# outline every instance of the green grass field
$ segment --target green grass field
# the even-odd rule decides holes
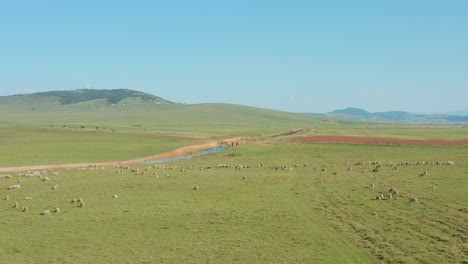
[[[166,169],[136,163],[131,167],[146,172],[138,176],[128,170],[118,173],[119,168],[103,168],[63,169],[45,172],[41,177],[49,177],[51,181],[43,181],[39,178],[20,177],[18,172],[0,174],[11,175],[12,179],[0,179],[0,210],[2,217],[0,263],[467,263],[468,205],[467,191],[468,183],[468,147],[454,147],[311,144],[291,143],[289,131],[300,129],[299,135],[350,135],[418,139],[466,139],[466,129],[455,125],[431,126],[343,121],[236,105],[218,104],[183,105],[177,104],[151,104],[135,99],[126,106],[108,107],[104,99],[60,105],[55,97],[20,96],[0,99],[0,167],[30,165],[111,161],[132,159],[169,151],[184,146],[231,137],[247,137],[264,140],[252,141],[216,154],[165,164]],[[387,197],[389,188],[396,188],[400,193],[391,199],[375,200],[376,195],[383,194]],[[70,203],[71,198],[85,199],[86,206],[82,208]],[[39,214],[44,210],[51,210],[60,207],[60,212],[45,216]],[[380,161],[384,166],[376,172],[371,172],[376,167],[367,163]],[[431,164],[450,160],[456,163],[452,166]],[[11,207],[16,203],[30,209],[26,212]],[[21,189],[7,190],[10,185],[17,184],[20,179]],[[284,171],[270,168],[279,165],[288,165]],[[234,169],[238,165],[251,165],[255,168]],[[227,168],[213,168],[220,164],[232,165]],[[411,165],[387,165],[410,161]],[[416,197],[419,202],[409,202],[409,197]],[[414,165],[423,161],[432,163]]]
[[[201,142],[201,139],[176,137],[177,136],[164,136],[152,133],[143,134],[139,133],[115,133],[96,130],[94,129],[81,131],[77,130],[13,127],[0,127],[0,167],[27,165],[73,163],[107,161],[117,161],[143,157],[172,150],[182,146],[194,144]]]
[[[320,144],[295,144],[277,141],[246,144],[216,154],[168,164],[164,166],[183,166],[187,171],[181,171],[180,167],[150,168],[146,165],[131,166],[141,170],[148,169],[144,175],[137,176],[127,170],[116,174],[116,168],[59,170],[59,177],[47,172],[51,182],[44,182],[37,178],[15,177],[1,180],[0,198],[10,195],[10,200],[0,200],[0,209],[3,214],[0,235],[4,243],[0,250],[0,263],[306,263],[463,263],[467,261],[467,239],[468,199],[466,195],[468,164],[468,149],[460,147],[336,145]],[[366,165],[346,165],[362,161],[399,162],[442,161],[453,160],[456,165],[404,165],[395,170],[386,165],[377,172],[370,171],[376,166]],[[400,194],[389,200],[377,201],[373,198],[379,193],[388,194],[388,188],[397,188]],[[257,168],[206,168],[217,164],[244,165],[265,165]],[[69,202],[73,197],[82,197],[87,204],[83,209]],[[60,207],[61,213],[42,216],[40,211]],[[11,207],[15,202],[30,207],[27,213]],[[10,185],[16,183],[18,179],[22,180],[20,190],[5,190]],[[275,170],[268,167],[288,164],[287,170]],[[419,203],[409,203],[408,197],[418,197]],[[426,169],[429,175],[419,176]],[[24,196],[31,196],[33,200],[25,200]],[[57,191],[50,189],[58,183]],[[117,199],[112,198],[112,194],[119,194]]]

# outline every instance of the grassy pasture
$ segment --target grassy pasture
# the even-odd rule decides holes
[[[27,165],[91,162],[123,160],[142,157],[169,151],[182,146],[195,144],[201,141],[200,139],[186,138],[153,134],[123,133],[112,133],[97,131],[81,131],[34,128],[8,127],[0,127],[0,167]]]
[[[276,141],[243,145],[212,155],[166,164],[166,166],[184,166],[188,170],[152,168],[140,177],[126,170],[122,173],[115,173],[115,169],[58,170],[59,176],[49,175],[51,182],[43,182],[36,178],[22,178],[22,188],[15,190],[5,190],[20,178],[1,180],[0,197],[10,196],[10,201],[0,200],[2,216],[0,263],[261,263],[374,263],[382,261],[386,263],[460,263],[468,261],[466,244],[468,211],[466,193],[468,166],[468,148],[417,146],[375,146],[355,145],[295,144]],[[348,171],[348,163],[377,160],[381,162],[454,161],[455,166],[417,165],[400,166],[396,171],[387,166],[374,173],[370,165],[352,165],[354,170]],[[243,169],[225,168],[199,170],[216,164],[247,165],[264,164],[264,167]],[[378,192],[386,194],[391,187],[399,189],[400,194],[391,200],[377,201],[373,199]],[[69,203],[72,197],[83,197],[87,207],[79,208]],[[60,207],[61,213],[48,216],[38,215],[42,210]],[[30,211],[25,213],[11,207],[15,201],[29,206]],[[288,165],[288,170],[276,170],[268,168],[275,165]],[[409,196],[418,197],[419,203],[408,203]],[[418,176],[425,170],[429,171],[427,176]],[[50,188],[59,183],[59,188],[55,191]],[[32,196],[33,200],[25,200],[24,196]],[[119,198],[113,199],[112,194],[118,194]],[[138,165],[141,170],[148,165]],[[191,190],[195,186],[199,187],[198,191]]]

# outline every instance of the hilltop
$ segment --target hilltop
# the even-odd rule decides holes
[[[102,99],[106,100],[107,103],[112,104],[117,104],[128,98],[140,98],[144,102],[168,103],[172,103],[160,97],[156,96],[150,94],[132,90],[126,89],[101,90],[91,89],[77,89],[79,90],[63,91],[52,91],[46,92],[36,93],[36,95],[43,96],[54,96],[58,97],[59,102],[64,105],[69,104],[78,103],[95,100]]]
[[[85,107],[99,107],[125,105],[148,103],[155,104],[174,104],[174,103],[157,96],[133,90],[127,89],[98,90],[94,89],[76,89],[78,90],[56,91],[41,92],[37,93],[13,95],[0,97],[0,108],[8,108],[9,111],[40,108],[45,109],[52,109],[58,106],[78,107],[82,108]]]

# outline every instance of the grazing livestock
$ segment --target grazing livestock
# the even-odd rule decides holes
[[[54,190],[56,190],[57,189],[59,185],[58,184],[53,187],[51,188]]]
[[[119,195],[115,194],[114,193],[113,198],[118,198],[118,196]]]
[[[10,200],[10,199],[9,195],[6,195],[5,200]]]
[[[21,211],[23,212],[27,212],[29,210],[28,206],[22,206]]]
[[[50,210],[45,210],[41,212],[41,215],[48,216],[50,215]]]
[[[199,188],[200,187],[197,186],[193,187],[193,190],[198,190]]]
[[[374,198],[377,200],[383,200],[384,198],[383,194],[379,194]]]
[[[418,202],[418,199],[415,197],[409,197],[409,202]]]
[[[0,175],[0,179],[10,179],[13,177],[10,175]]]
[[[56,213],[60,213],[60,208],[56,207],[58,208],[55,208],[54,212]]]
[[[16,209],[19,208],[19,204],[17,201],[12,207]]]
[[[72,198],[71,200],[71,204],[77,203],[77,199],[76,198]]]
[[[6,189],[10,190],[15,189],[19,189],[21,186],[18,184],[14,184],[16,185],[11,185]]]
[[[78,206],[80,207],[84,207],[85,205],[84,201],[81,201]]]
[[[49,177],[46,177],[42,178],[42,181],[50,181],[50,178]]]
[[[26,196],[25,199],[28,200],[32,200],[32,197]]]

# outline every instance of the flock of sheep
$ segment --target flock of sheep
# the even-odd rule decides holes
[[[49,174],[50,172],[52,176],[59,176],[59,172],[53,172],[50,170],[46,170],[42,171],[28,171],[24,173],[20,173],[17,177],[34,177],[39,179],[44,182],[49,182],[52,180],[48,176],[44,176]],[[29,205],[24,205],[20,206],[19,202],[15,202],[12,207],[14,209],[18,209],[22,212],[29,212]],[[52,213],[50,212],[58,214],[61,211],[59,207],[56,207],[52,210],[46,209],[42,211],[39,215],[48,216]],[[80,207],[84,207],[85,205],[83,198],[78,198],[80,199],[73,198],[71,204],[76,203]],[[11,185],[7,187],[7,190],[12,190],[21,188],[21,179],[19,179],[16,184]],[[0,175],[0,179],[11,179],[14,177],[11,175]],[[10,199],[10,195],[6,195],[4,200],[9,201]],[[32,197],[26,196],[23,198],[26,200],[32,200]],[[50,189],[55,190],[58,188],[58,183]]]
[[[306,163],[302,165],[297,163],[291,166],[283,164],[278,164],[266,166],[263,164],[224,164],[197,166],[192,165],[190,166],[172,165],[156,164],[144,169],[132,168],[127,165],[120,165],[116,166],[116,173],[122,173],[127,170],[136,175],[143,175],[148,171],[152,169],[167,170],[176,170],[183,172],[196,169],[201,171],[213,169],[233,169],[237,170],[259,168],[266,168],[274,170],[287,170],[291,171],[295,168],[300,167],[307,167],[310,165]],[[345,171],[349,172],[354,170],[354,166],[371,166],[372,172],[376,172],[385,167],[389,167],[394,170],[401,166],[422,165],[454,165],[454,161],[437,161],[401,162],[397,163],[393,162],[388,162],[384,163],[377,161],[370,161],[366,162],[359,162],[352,164],[348,162],[345,166]],[[47,171],[29,171],[18,174],[19,178],[24,177],[33,177],[38,178],[44,182],[50,182],[51,178],[45,175],[59,176],[59,172]],[[399,194],[398,190],[393,187],[389,189],[387,196],[380,192],[375,196],[375,200],[379,201],[391,199]],[[325,172],[328,167],[336,167],[336,164],[324,164],[317,166],[309,166],[314,170]],[[70,203],[76,205],[81,208],[86,206],[83,198],[72,198]],[[21,205],[16,201],[12,207],[23,212],[28,212],[30,208],[26,205]],[[21,188],[21,179],[18,179],[17,183],[9,185],[6,189],[10,191]],[[46,216],[52,213],[60,213],[60,208],[56,207],[54,210],[44,209],[40,214]],[[13,179],[13,175],[0,175],[0,179],[9,180]],[[408,197],[410,202],[418,202],[417,197]],[[426,176],[429,174],[427,170],[423,170],[419,175]],[[92,170],[97,169],[105,169],[103,168],[97,168],[91,164],[88,169]],[[361,172],[367,174],[367,169],[362,167]],[[50,189],[55,190],[58,188],[58,183]],[[191,190],[199,190],[199,186],[194,186]],[[370,188],[375,189],[375,184],[371,182]],[[158,172],[153,172],[152,175],[159,177]],[[7,194],[4,200],[10,200],[10,196]],[[25,200],[30,200],[33,198],[26,195]],[[118,198],[118,194],[114,194],[112,198]]]

